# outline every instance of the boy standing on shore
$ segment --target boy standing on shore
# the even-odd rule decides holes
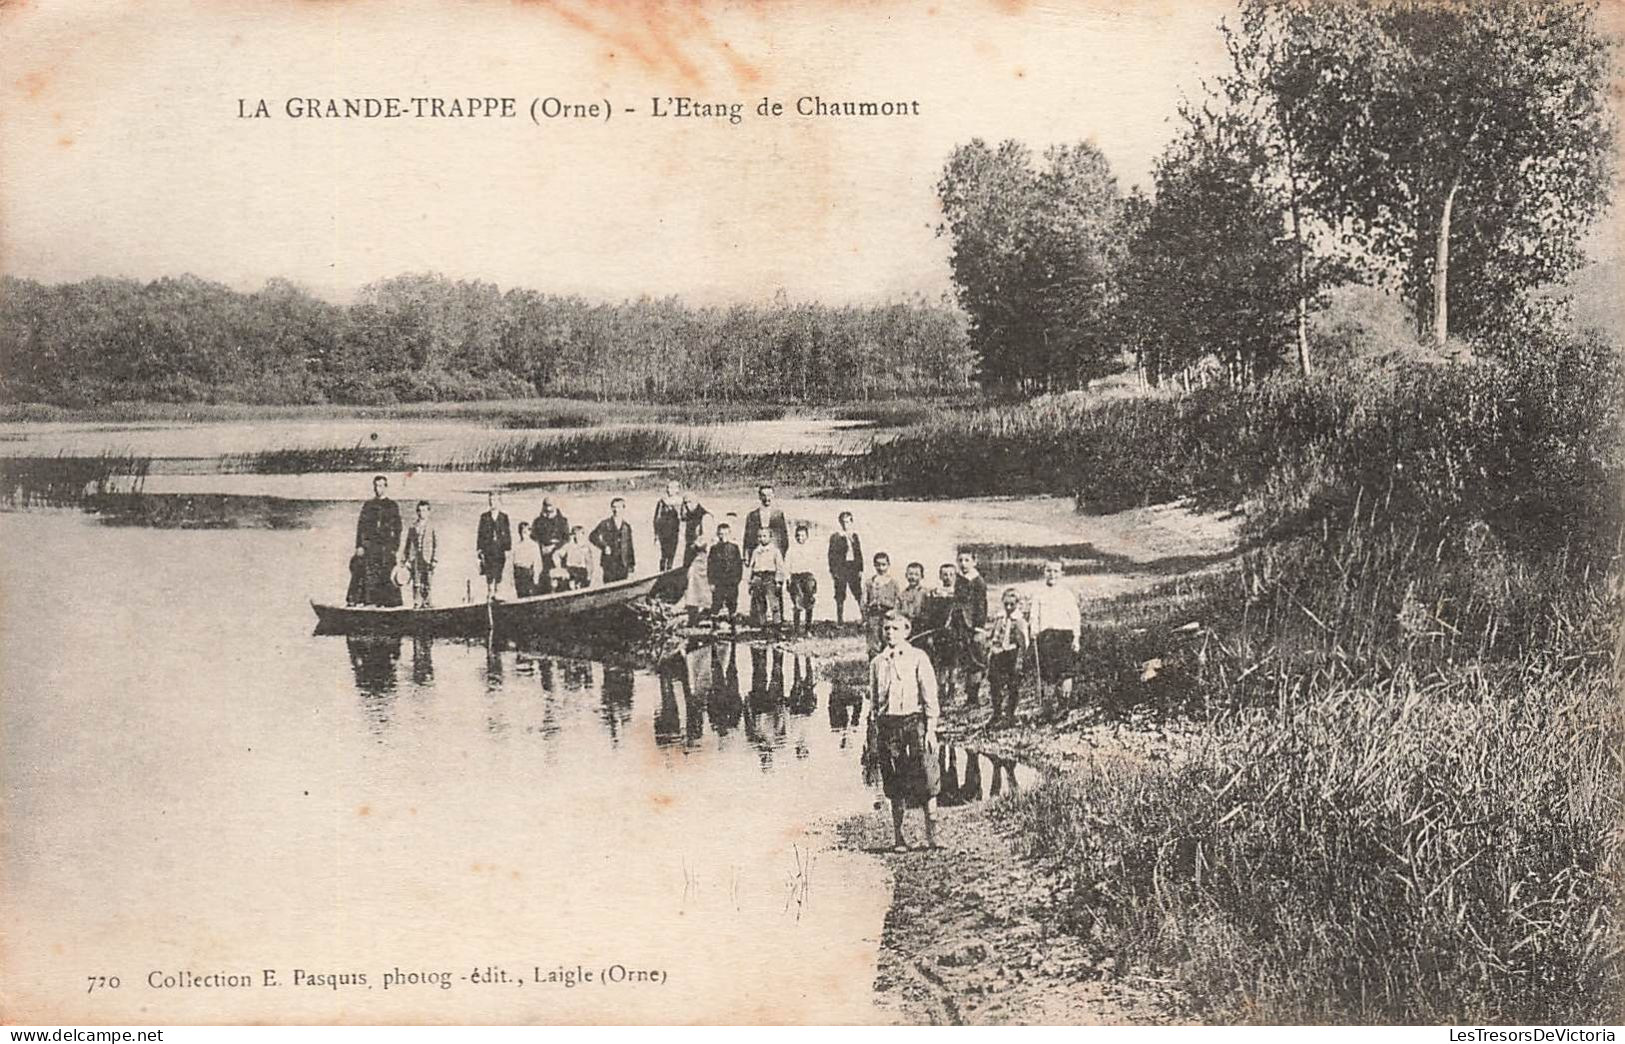
[[[895,611],[900,603],[901,589],[895,576],[889,575],[890,560],[887,552],[877,552],[873,561],[876,573],[865,585],[863,606],[866,625],[867,654],[872,657],[886,644],[883,622],[887,614]]]
[[[925,629],[923,618],[928,592],[923,588],[924,566],[918,562],[910,562],[905,568],[905,584],[899,596],[898,612],[910,620],[912,634],[921,634]]]
[[[752,622],[761,628],[767,626],[770,614],[772,623],[776,628],[783,624],[782,584],[786,581],[785,558],[774,541],[772,532],[765,526],[757,531],[757,546],[751,550],[748,567],[750,578],[750,605]]]
[[[1060,584],[1063,570],[1061,561],[1051,561],[1045,564],[1044,586],[1034,595],[1029,613],[1032,630],[1036,637],[1039,679],[1043,714],[1048,718],[1057,706],[1063,708],[1070,704],[1076,655],[1080,648],[1081,617],[1076,594]]]
[[[789,575],[789,592],[793,616],[793,631],[810,634],[817,588],[814,552],[809,541],[810,528],[805,522],[797,522],[794,531],[794,539],[786,556],[785,568]]]
[[[1002,615],[997,618],[992,626],[989,644],[989,680],[993,710],[989,725],[1015,724],[1024,664],[1030,642],[1028,623],[1019,615],[1020,597],[1014,588],[1006,588],[1001,597]]]
[[[986,670],[986,657],[983,641],[988,613],[988,592],[986,582],[978,573],[975,553],[967,550],[957,554],[958,571],[955,581],[954,604],[950,620],[950,628],[954,636],[955,654],[962,674],[967,701],[972,704],[978,702],[983,678]]]
[[[737,633],[738,594],[743,572],[743,558],[740,548],[731,541],[731,525],[725,521],[716,526],[716,542],[712,545],[707,562],[708,578],[712,588],[712,606],[718,625],[726,619]]]
[[[861,615],[862,593],[863,553],[861,539],[853,527],[854,517],[850,511],[843,511],[838,515],[839,530],[831,535],[828,547],[828,565],[833,581],[837,624],[844,623],[844,607],[846,596],[850,594]]]

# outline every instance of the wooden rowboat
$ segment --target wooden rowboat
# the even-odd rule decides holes
[[[595,587],[510,600],[483,601],[431,608],[332,605],[310,602],[318,619],[317,634],[372,634],[395,635],[478,636],[493,632],[514,635],[535,633],[575,617],[596,613],[650,596],[672,603],[682,596],[687,583],[687,568],[679,567],[661,573],[604,584]]]

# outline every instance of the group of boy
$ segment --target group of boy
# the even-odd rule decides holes
[[[635,543],[624,497],[610,501],[610,514],[589,532],[582,525],[572,525],[550,496],[543,499],[541,510],[534,520],[517,524],[517,538],[498,491],[487,494],[487,510],[479,516],[476,535],[476,556],[488,598],[495,599],[511,558],[515,594],[520,598],[587,587],[596,582],[612,582],[629,578],[636,569]],[[408,575],[415,609],[431,606],[433,577],[439,560],[439,541],[428,500],[417,501],[413,523],[403,530],[398,506],[387,496],[388,478],[379,474],[373,481],[374,496],[360,510],[347,602],[354,604],[396,606],[403,604],[396,572],[404,567]],[[675,483],[668,483],[667,494],[656,507],[655,530],[661,547],[663,568],[669,568],[685,525],[691,547],[697,540],[697,527],[704,510],[690,497],[679,497]],[[668,514],[677,518],[675,529],[668,524]]]

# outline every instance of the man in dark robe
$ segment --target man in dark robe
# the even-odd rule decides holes
[[[539,594],[552,592],[552,573],[560,567],[556,555],[570,539],[570,525],[566,516],[557,509],[551,496],[543,499],[541,511],[532,522],[530,537],[540,548],[542,559],[542,568],[538,588]]]
[[[609,583],[625,579],[632,575],[635,568],[635,552],[631,526],[624,518],[626,503],[624,498],[616,497],[611,502],[611,516],[601,521],[589,536],[589,542],[599,549],[601,556],[600,572],[603,582]]]
[[[391,574],[399,562],[403,526],[398,504],[386,496],[388,481],[387,476],[379,475],[373,479],[374,497],[363,505],[358,520],[356,532],[356,556],[361,559],[361,604],[381,606],[400,606],[403,600],[400,589],[393,581]]]

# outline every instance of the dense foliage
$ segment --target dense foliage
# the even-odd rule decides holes
[[[370,404],[531,396],[539,393],[652,400],[745,399],[800,402],[962,390],[970,380],[971,360],[961,316],[949,307],[917,301],[871,306],[796,304],[695,309],[670,298],[606,304],[430,275],[408,275],[367,286],[350,306],[333,305],[282,279],[247,294],[189,276],[145,283],[103,278],[53,286],[12,278],[0,279],[0,392],[7,400],[83,405],[116,401]]]

